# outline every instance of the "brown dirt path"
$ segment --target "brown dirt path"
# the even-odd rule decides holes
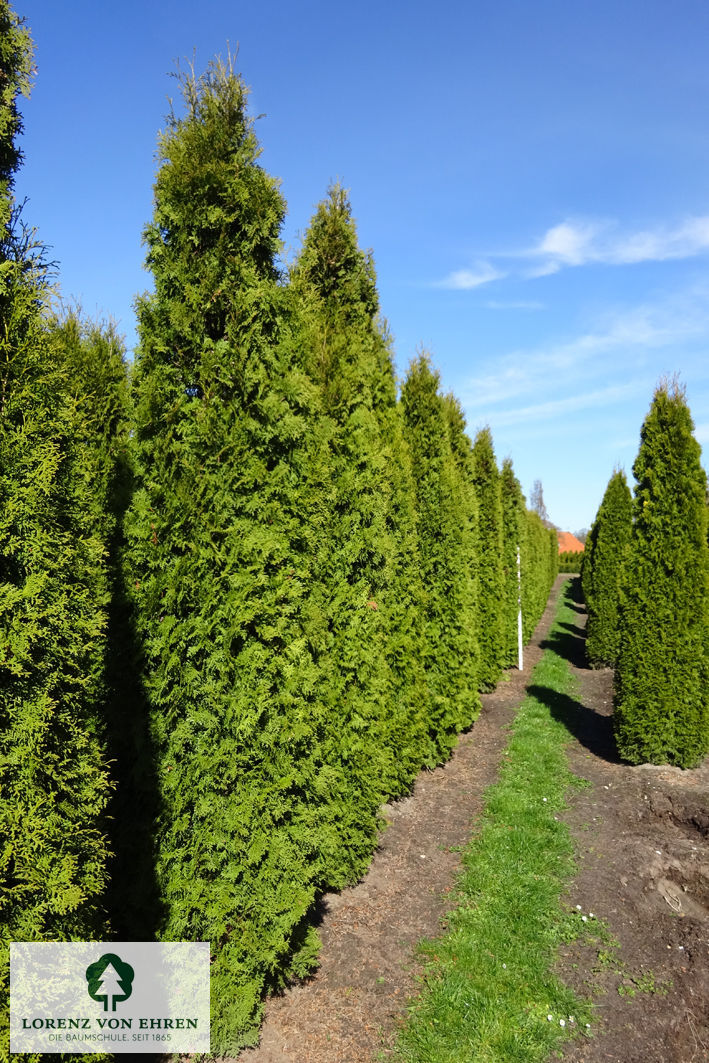
[[[558,972],[585,997],[591,995],[597,1010],[590,1037],[564,1046],[561,1057],[568,1063],[709,1063],[709,759],[695,771],[620,764],[615,752],[611,733],[612,672],[587,669],[584,654],[585,609],[577,602],[577,619],[551,642],[547,636],[564,576],[560,576],[525,658],[525,672],[509,671],[494,693],[484,696],[482,713],[445,766],[420,776],[411,796],[384,808],[388,825],[366,878],[354,888],[322,898],[322,966],[311,980],[268,1002],[260,1047],[242,1052],[238,1063],[367,1063],[386,1058],[409,997],[416,992],[415,943],[438,933],[459,864],[457,848],[468,843],[487,787],[495,781],[510,722],[543,649],[552,645],[569,660],[578,683],[573,698],[532,686],[530,691],[545,701],[570,730],[569,760],[572,770],[589,781],[589,788],[575,793],[566,816],[579,850],[579,870],[565,901],[604,920],[619,947],[577,943],[562,950]]]
[[[598,1013],[591,1041],[567,1047],[562,1056],[567,1063],[706,1063],[709,1059],[709,760],[693,771],[647,765],[634,767],[618,762],[611,733],[612,671],[588,669],[585,664],[583,642],[587,614],[581,604],[576,604],[578,618],[555,645],[571,661],[579,689],[575,698],[547,695],[547,702],[575,737],[568,750],[571,769],[588,780],[592,786],[576,795],[565,817],[579,846],[579,870],[567,900],[602,918],[620,945],[599,960],[599,946],[575,946],[566,950],[559,968],[563,978],[587,997],[591,988]]]
[[[520,702],[554,616],[559,589],[565,577],[559,578],[524,658],[525,671],[509,670],[494,692],[483,696],[481,713],[471,730],[463,734],[448,764],[420,775],[410,796],[383,808],[388,824],[365,880],[339,894],[327,894],[321,902],[321,966],[311,979],[268,1001],[259,1047],[242,1051],[238,1063],[361,1063],[390,1055],[384,1046],[391,1041],[408,999],[416,991],[415,943],[438,933],[460,862],[457,848],[466,844],[481,809],[483,792],[495,781],[509,725]]]

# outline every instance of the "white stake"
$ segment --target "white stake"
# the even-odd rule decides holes
[[[523,670],[523,638],[522,615],[522,599],[520,549],[518,544],[517,549],[517,566],[518,588],[518,666],[519,670]]]

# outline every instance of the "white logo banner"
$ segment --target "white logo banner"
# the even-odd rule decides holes
[[[209,943],[100,942],[74,943],[12,943],[10,949],[10,1052],[55,1053],[208,1053],[210,1049],[210,966]]]

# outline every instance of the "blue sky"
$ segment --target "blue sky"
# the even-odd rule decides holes
[[[24,166],[17,179],[17,197],[28,197],[26,214],[59,263],[63,295],[80,301],[86,313],[115,317],[131,348],[135,342],[133,297],[151,284],[143,266],[142,230],[151,213],[156,138],[176,85],[169,75],[177,58],[194,55],[198,71],[229,43],[251,91],[264,168],[281,179],[289,211],[283,238],[291,255],[331,179],[348,186],[362,246],[374,249],[382,308],[393,332],[400,375],[421,344],[430,350],[443,384],[464,402],[470,433],[489,423],[499,459],[510,455],[526,494],[540,478],[551,519],[568,531],[590,525],[615,464],[631,471],[642,422],[661,374],[680,372],[701,443],[709,441],[709,82],[709,6],[698,0],[673,5],[655,0],[516,0],[454,2],[336,5],[317,2],[255,4],[220,0],[126,0],[114,6],[79,0],[13,0],[34,34],[38,72],[32,98],[25,106]]]

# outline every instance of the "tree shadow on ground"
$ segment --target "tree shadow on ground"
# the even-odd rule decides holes
[[[569,732],[590,752],[601,759],[614,764],[620,763],[613,734],[612,717],[603,715],[576,699],[544,686],[531,684],[527,693],[548,707],[552,716],[564,725]]]
[[[610,763],[620,763],[613,734],[612,717],[602,713],[574,698],[543,686],[533,684],[528,687],[528,693],[547,706],[553,717],[563,724],[574,737],[593,754]],[[562,621],[557,623],[549,637],[541,643],[542,649],[550,649],[576,668],[590,671],[586,657],[585,646],[586,632],[583,626]],[[564,589],[565,604],[584,614],[586,608],[581,604],[582,596],[580,577],[574,577]]]
[[[571,577],[565,589],[566,604],[578,612],[585,612],[586,610],[583,594],[581,579],[580,574],[570,574]]]
[[[575,625],[564,622],[556,623],[554,630],[541,643],[541,648],[551,650],[567,661],[576,668],[581,669],[588,668],[585,649],[585,629],[579,625]]]

